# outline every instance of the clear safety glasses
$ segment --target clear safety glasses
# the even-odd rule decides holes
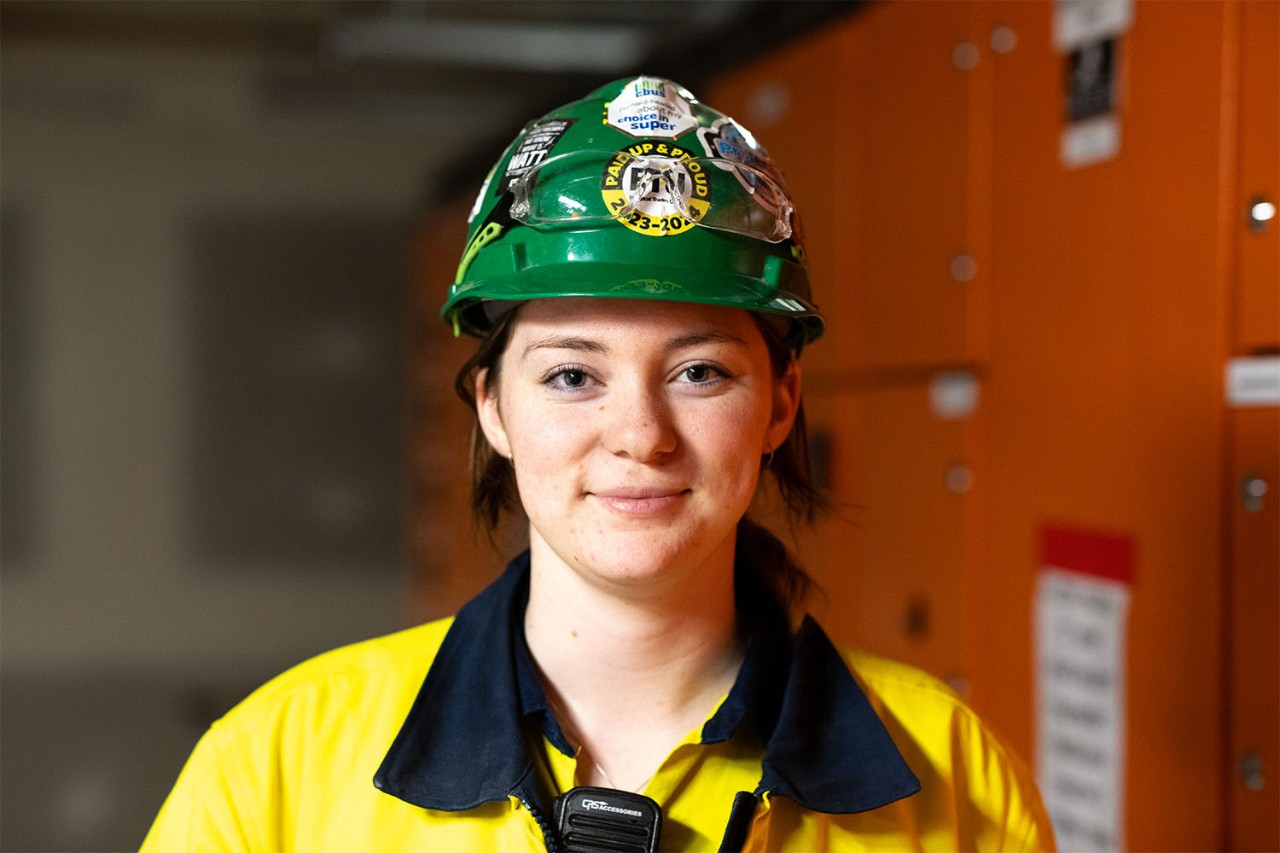
[[[627,151],[580,151],[547,158],[513,179],[509,187],[513,195],[511,215],[517,221],[530,225],[618,221],[640,232],[670,234],[697,225],[777,243],[791,237],[792,204],[780,184],[771,176],[751,166],[720,158],[673,156],[684,152],[674,146],[654,145],[642,155]]]

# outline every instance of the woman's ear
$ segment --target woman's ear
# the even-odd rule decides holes
[[[792,428],[799,408],[801,392],[801,373],[798,360],[792,357],[784,374],[774,385],[773,404],[769,426],[766,433],[766,445],[761,455],[771,452],[784,443]]]
[[[479,370],[476,377],[475,392],[477,419],[487,441],[499,455],[509,458],[512,452],[509,440],[500,413],[497,388],[489,385],[489,368]]]

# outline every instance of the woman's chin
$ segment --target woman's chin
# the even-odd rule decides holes
[[[597,537],[588,543],[582,542],[559,553],[560,561],[589,582],[615,590],[628,590],[635,594],[665,591],[683,586],[707,570],[732,573],[732,549],[709,547],[706,536],[660,536],[651,531],[623,531]]]

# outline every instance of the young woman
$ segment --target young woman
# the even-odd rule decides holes
[[[834,646],[800,609],[806,580],[777,539],[745,517],[765,471],[791,512],[811,520],[821,501],[809,479],[801,406],[800,350],[824,331],[810,292],[795,215],[776,167],[747,131],[669,80],[643,77],[611,84],[528,125],[496,164],[471,213],[470,240],[443,312],[454,328],[480,337],[479,349],[459,376],[459,390],[477,413],[472,506],[489,529],[509,510],[528,519],[529,549],[456,617],[330,653],[276,678],[215,724],[198,746],[146,841],[145,849],[357,850],[396,849],[610,850],[1043,849],[1053,847],[1050,826],[1024,767],[945,686],[916,670]]]

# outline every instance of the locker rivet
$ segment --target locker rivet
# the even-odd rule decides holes
[[[904,633],[906,637],[918,640],[926,638],[929,633],[930,625],[930,611],[928,598],[924,596],[913,596],[907,603],[904,614]]]
[[[1265,497],[1269,489],[1268,484],[1262,477],[1252,474],[1246,474],[1241,483],[1241,494],[1242,504],[1245,511],[1251,513],[1261,512],[1265,504]]]
[[[960,42],[953,49],[952,60],[955,67],[963,71],[967,71],[971,70],[977,66],[980,55],[978,48],[974,44],[967,42]]]
[[[972,256],[965,254],[961,254],[953,257],[950,263],[949,271],[952,278],[955,282],[966,283],[972,281],[976,275],[976,263]]]
[[[1253,791],[1260,791],[1265,785],[1265,778],[1263,772],[1262,760],[1260,754],[1255,750],[1248,750],[1241,756],[1239,764],[1239,773],[1241,781],[1246,790]]]
[[[995,52],[1001,54],[1008,54],[1015,48],[1017,41],[1016,34],[1013,29],[1007,26],[1000,26],[992,31],[990,39],[990,45]]]
[[[946,488],[954,494],[962,495],[968,492],[972,486],[973,478],[970,469],[962,465],[956,465],[947,470],[946,477]]]
[[[1256,232],[1262,232],[1270,221],[1275,218],[1277,210],[1275,204],[1263,197],[1255,197],[1249,202],[1248,219],[1249,227]]]

